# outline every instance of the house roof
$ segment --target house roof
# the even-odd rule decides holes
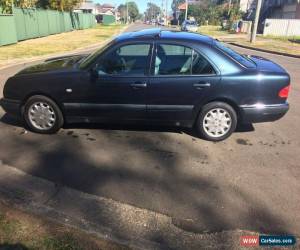
[[[112,5],[107,3],[105,3],[100,6],[103,8],[116,8]]]
[[[95,4],[92,2],[83,2],[75,9],[88,10],[93,10],[95,8]]]

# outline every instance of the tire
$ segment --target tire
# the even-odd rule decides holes
[[[212,102],[205,105],[201,110],[198,116],[195,126],[197,130],[201,137],[207,140],[216,142],[224,140],[230,136],[235,130],[237,125],[237,116],[236,112],[229,104],[222,102]]]
[[[29,129],[34,132],[44,134],[52,134],[57,132],[62,126],[64,122],[63,116],[61,110],[55,102],[49,98],[45,96],[40,95],[36,95],[29,98],[26,102],[24,106],[24,110],[23,117],[26,124]]]

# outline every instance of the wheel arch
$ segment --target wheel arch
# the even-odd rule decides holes
[[[59,108],[60,109],[64,119],[65,119],[65,111],[63,106],[57,99],[50,95],[46,93],[39,91],[35,91],[37,92],[31,92],[29,93],[22,99],[20,107],[21,109],[21,114],[23,117],[24,111],[24,109],[25,105],[29,98],[33,97],[34,96],[44,96],[52,100]]]
[[[221,102],[225,103],[229,105],[235,110],[237,117],[238,122],[240,121],[241,117],[241,112],[239,108],[239,107],[236,102],[229,98],[225,97],[218,97],[220,98],[215,98],[207,100],[201,104],[198,108],[196,112],[196,116],[194,120],[194,122],[196,122],[199,115],[203,107],[209,103],[214,102]]]

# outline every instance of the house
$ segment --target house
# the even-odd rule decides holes
[[[256,1],[254,0],[240,0],[240,10],[246,13],[256,8]]]
[[[96,14],[96,6],[93,2],[92,0],[83,0],[74,10],[75,12],[79,12],[88,13]]]
[[[263,0],[260,18],[260,22],[263,22],[266,18],[279,19],[300,19],[300,0]],[[245,12],[247,13],[246,18],[247,19],[253,20],[255,15],[256,5],[257,1],[253,0],[240,0],[240,9]]]
[[[96,16],[97,22],[108,24],[114,23],[120,21],[120,14],[115,6],[107,3],[103,3],[105,4],[96,4]]]

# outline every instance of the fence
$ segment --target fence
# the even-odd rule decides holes
[[[56,34],[69,31],[76,29],[83,29],[90,28],[95,26],[95,18],[93,14],[87,13],[61,12],[52,10],[32,9],[28,9],[14,8],[14,15],[6,15],[0,14],[0,46],[9,44],[16,43],[23,40],[40,37],[47,36],[52,34]]]
[[[300,20],[298,19],[266,19],[265,21],[263,34],[264,36],[268,35],[279,36],[300,36]]]

